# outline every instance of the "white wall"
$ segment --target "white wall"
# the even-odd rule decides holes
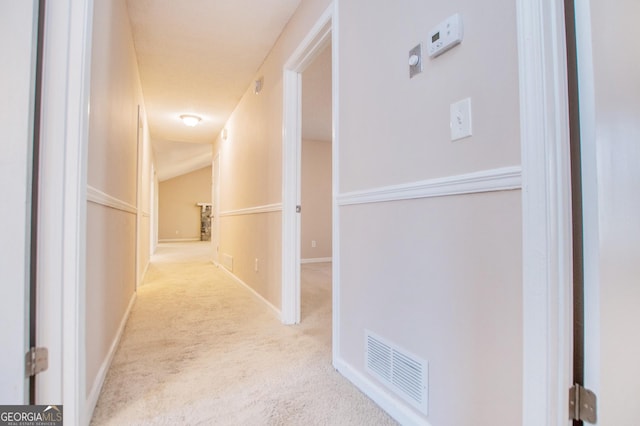
[[[520,165],[517,34],[515,3],[507,0],[442,2],[430,1],[397,2],[354,0],[339,2],[338,52],[339,112],[337,134],[339,169],[339,232],[339,336],[338,369],[371,393],[379,395],[398,413],[439,426],[521,424],[522,414],[522,219],[520,190],[497,191],[409,200],[359,203],[351,191],[368,194],[392,185],[418,186],[425,181],[483,171],[496,176],[494,169]],[[364,370],[364,337],[366,328],[429,362],[429,415],[425,417],[405,404],[404,410],[383,384]],[[435,60],[425,59],[425,72],[409,80],[407,54],[418,42],[426,43],[430,28],[457,11],[464,17],[464,43]],[[466,97],[473,98],[473,137],[451,143],[449,139],[449,105]]]
[[[11,65],[0,67],[0,90],[3,100],[0,104],[0,126],[4,137],[0,145],[0,193],[3,201],[0,205],[0,233],[3,237],[0,243],[0,269],[3,283],[0,287],[0,339],[3,343],[3,348],[0,352],[0,404],[22,404],[27,402],[27,383],[24,377],[24,358],[28,345],[28,302],[31,190],[30,182],[31,164],[30,146],[32,141],[35,73],[35,55],[37,12],[34,1],[2,0],[0,4],[0,55]]]
[[[586,319],[586,370],[585,385],[598,393],[598,424],[628,426],[637,424],[640,411],[638,400],[640,393],[640,339],[637,329],[640,322],[640,201],[640,81],[640,54],[637,41],[640,33],[636,19],[640,16],[640,3],[633,0],[577,2],[578,16],[583,166],[585,185],[585,215]]]

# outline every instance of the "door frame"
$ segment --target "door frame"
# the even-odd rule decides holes
[[[517,8],[523,184],[522,191],[523,251],[523,426],[545,425],[550,426],[568,425],[568,391],[572,383],[572,349],[573,327],[572,284],[572,235],[567,64],[563,0],[517,0]]]
[[[157,191],[155,166],[153,162],[151,162],[150,181],[150,197],[149,201],[150,205],[150,214],[149,218],[150,222],[149,231],[149,238],[148,242],[149,248],[149,255],[151,256],[155,253],[157,229],[157,220],[156,193]]]
[[[142,125],[142,115],[143,111],[140,103],[137,106],[136,143],[136,215],[135,234],[136,238],[135,259],[135,292],[139,288],[142,283],[142,278],[143,272],[140,266],[140,260],[142,256],[142,248],[143,248],[141,235],[143,215],[142,178],[142,174],[144,158],[144,149]]]
[[[212,232],[211,244],[212,246],[212,261],[217,267],[219,264],[219,254],[220,232],[220,157],[220,153],[218,152],[213,156],[212,167],[212,215],[213,215],[211,228]]]
[[[281,316],[283,324],[296,324],[300,322],[300,214],[295,211],[301,200],[301,119],[302,73],[332,40],[332,23],[334,12],[333,3],[323,13],[286,62],[283,68],[283,107],[283,136],[282,243],[282,301]],[[335,94],[336,88],[333,84],[332,113],[335,119],[337,100]],[[334,137],[334,149],[332,149],[332,161],[335,166],[336,153]],[[336,172],[334,168],[333,188],[334,196],[336,185]],[[335,236],[336,224],[334,216],[333,230]],[[337,310],[334,297],[334,315]],[[334,63],[332,67],[332,75],[336,68]],[[337,245],[334,238],[333,247]],[[335,120],[333,125],[335,130]]]
[[[38,275],[48,281],[38,295],[38,343],[49,348],[49,368],[37,376],[36,404],[65,404],[65,423],[72,425],[89,423],[86,411],[85,322],[86,212],[87,160],[89,125],[89,103],[93,15],[93,0],[57,0],[47,2],[46,10],[41,137],[42,141],[40,183],[39,252]]]

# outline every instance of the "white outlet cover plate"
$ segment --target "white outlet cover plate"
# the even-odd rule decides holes
[[[451,104],[450,110],[450,118],[451,140],[454,141],[468,137],[472,135],[472,121],[471,102],[471,98],[467,98]]]

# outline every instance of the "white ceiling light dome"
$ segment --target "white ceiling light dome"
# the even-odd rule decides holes
[[[184,115],[180,115],[180,118],[186,126],[193,127],[195,127],[202,119],[202,118],[196,115],[190,114],[182,114]]]

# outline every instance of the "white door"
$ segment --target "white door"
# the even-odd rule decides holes
[[[0,146],[0,194],[2,198],[0,205],[0,268],[2,274],[0,290],[0,337],[3,348],[0,352],[0,401],[4,404],[28,404],[28,382],[25,378],[25,354],[29,345],[28,330],[29,269],[31,188],[30,184],[31,164],[30,147],[33,135],[33,124],[37,11],[36,1],[16,0],[3,0],[0,4],[0,56],[9,60],[0,69],[0,90],[3,100],[0,104],[0,126],[3,134]]]
[[[585,386],[596,392],[598,399],[598,425],[630,426],[640,424],[640,334],[637,329],[640,323],[640,51],[638,44],[640,33],[637,21],[640,16],[640,3],[636,0],[576,1],[581,120],[585,233]]]

